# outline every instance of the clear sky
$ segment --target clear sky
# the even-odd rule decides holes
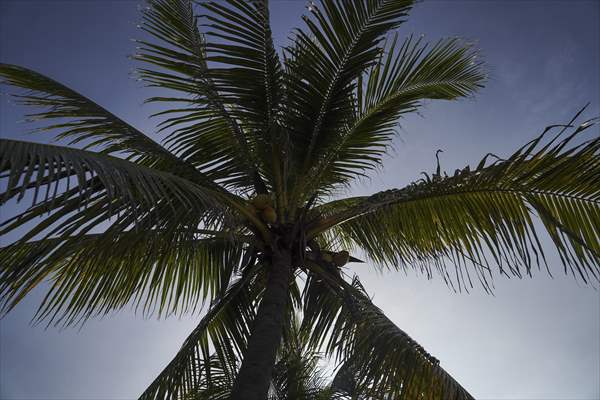
[[[378,176],[357,186],[355,193],[370,193],[389,187],[400,187],[419,177],[419,172],[435,169],[435,151],[443,148],[442,167],[450,171],[478,161],[487,152],[505,156],[535,136],[548,124],[566,122],[584,103],[591,102],[587,116],[600,116],[600,1],[461,1],[435,1],[419,3],[400,33],[423,33],[431,42],[446,36],[458,36],[477,41],[490,70],[490,82],[474,100],[428,104],[421,113],[402,120],[402,131],[395,150]],[[429,280],[415,274],[377,272],[369,265],[352,266],[375,301],[397,324],[440,360],[442,365],[478,399],[600,399],[600,294],[564,275],[557,257],[551,256],[550,261],[554,279],[541,271],[524,280],[497,278],[495,296],[490,296],[475,288],[470,294],[454,294],[438,279]],[[110,317],[89,322],[82,330],[32,327],[28,323],[44,291],[37,291],[0,322],[0,399],[132,399],[137,397],[171,358],[199,319],[199,315],[160,321],[143,319],[126,310]],[[128,75],[135,64],[125,57],[135,51],[130,39],[142,35],[135,27],[139,19],[138,1],[74,0],[0,0],[0,61],[31,67],[85,94],[145,132],[153,133],[153,123],[146,118],[153,111],[141,103],[150,93]],[[284,45],[289,29],[301,23],[299,17],[305,10],[305,1],[272,1],[272,19],[277,44]],[[27,127],[19,123],[23,111],[0,98],[0,136],[22,138]],[[26,140],[48,141],[50,136],[26,137]],[[4,218],[11,210],[3,210]]]

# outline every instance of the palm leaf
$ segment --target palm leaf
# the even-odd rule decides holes
[[[366,83],[359,79],[357,95],[358,109],[355,118],[350,121],[341,133],[334,138],[321,153],[319,162],[314,165],[310,175],[313,187],[323,190],[335,184],[345,183],[380,164],[395,134],[398,120],[403,114],[415,111],[425,99],[438,99],[451,100],[470,95],[481,87],[485,76],[473,50],[456,39],[442,40],[432,47],[410,37],[397,47],[398,34],[395,34],[387,47],[388,51],[382,52],[378,61],[367,73]]]
[[[269,400],[281,400],[292,399],[315,400],[322,396],[327,386],[325,379],[319,368],[322,355],[313,349],[308,343],[309,337],[301,328],[301,324],[298,318],[292,315],[289,319],[280,348],[277,361],[274,367],[271,385]]]
[[[102,153],[124,156],[133,161],[151,167],[166,170],[189,179],[208,183],[209,180],[189,165],[178,158],[144,134],[86,97],[64,85],[34,71],[18,66],[7,64],[0,64],[0,77],[3,83],[27,90],[27,93],[13,95],[20,104],[44,109],[26,116],[29,122],[41,122],[59,120],[59,122],[38,127],[35,131],[59,131],[57,138],[61,140],[68,140],[69,144],[84,143],[84,149],[95,147],[101,149]]]
[[[249,144],[254,150],[262,173],[280,201],[283,195],[283,162],[281,154],[286,147],[285,132],[279,126],[283,105],[284,94],[282,66],[274,47],[270,26],[268,0],[255,0],[251,1],[229,0],[225,2],[210,1],[201,3],[208,13],[205,17],[206,21],[208,42],[207,46],[208,60],[214,64],[209,73],[219,90],[221,97],[231,106],[231,111],[241,123],[246,132]]]
[[[16,195],[19,201],[29,192],[33,192],[32,207],[3,222],[0,234],[28,227],[32,221],[39,221],[11,245],[2,249],[2,306],[6,312],[13,307],[31,290],[47,278],[55,279],[44,305],[38,314],[40,318],[57,319],[67,324],[86,319],[93,314],[104,313],[122,307],[136,295],[159,304],[160,311],[182,307],[180,300],[188,303],[192,297],[203,298],[219,273],[219,263],[207,269],[199,268],[189,271],[189,275],[198,274],[197,279],[184,284],[185,276],[177,272],[187,260],[188,266],[195,265],[187,258],[194,257],[195,262],[205,262],[210,249],[198,247],[199,254],[179,244],[189,245],[200,225],[221,228],[229,211],[222,205],[223,195],[169,173],[145,167],[112,156],[58,146],[1,139],[0,144],[0,171],[5,172],[6,191],[0,195],[3,202]],[[101,236],[85,234],[103,225],[109,229]],[[214,247],[212,251],[217,251],[227,254],[227,247]],[[158,230],[166,233],[156,236],[149,236]],[[40,237],[46,240],[29,243]]]
[[[229,287],[211,307],[194,330],[185,341],[178,353],[140,397],[140,400],[153,399],[179,399],[188,396],[203,398],[209,394],[215,396],[215,391],[227,393],[230,387],[223,388],[223,383],[233,383],[233,374],[237,369],[232,365],[245,350],[251,324],[255,314],[254,302],[256,302],[261,289],[260,282],[256,281],[257,265],[252,265],[244,269],[242,276]],[[214,370],[207,363],[211,360],[209,344],[218,350],[215,361],[221,368],[221,375],[213,376]]]
[[[416,398],[439,399],[472,399],[468,392],[439,366],[439,361],[433,357],[404,332],[394,325],[369,299],[357,278],[349,285],[338,273],[323,265],[310,263],[306,265],[312,274],[305,290],[304,329],[311,332],[313,343],[326,343],[328,354],[335,354],[342,363],[334,386],[338,392],[357,394],[371,398],[411,399]]]
[[[581,135],[596,122],[592,119],[577,126],[554,126],[547,128],[543,134],[518,150],[508,158],[489,162],[491,155],[487,155],[473,171],[468,168],[457,170],[453,176],[442,176],[439,170],[431,176],[405,188],[383,192],[364,198],[345,210],[323,218],[313,232],[321,231],[334,225],[331,235],[339,236],[363,249],[372,260],[396,268],[407,265],[421,268],[429,274],[431,265],[435,266],[446,280],[457,282],[459,286],[472,285],[468,265],[472,267],[480,281],[487,287],[491,276],[490,260],[494,262],[502,274],[520,276],[524,273],[531,275],[533,265],[544,265],[545,259],[544,250],[540,243],[533,215],[537,214],[559,253],[566,270],[585,281],[599,278],[600,252],[600,180],[599,135],[582,142]],[[446,268],[446,260],[454,261],[456,268],[455,278]],[[561,130],[549,141],[548,136],[557,129]]]
[[[313,4],[309,7],[313,18],[303,17],[309,31],[296,30],[295,44],[287,49],[288,57],[286,64],[290,102],[288,129],[292,130],[291,141],[299,158],[296,163],[300,177],[315,161],[316,157],[315,150],[323,148],[332,135],[345,125],[354,112],[354,104],[352,97],[356,84],[356,79],[371,65],[381,50],[379,44],[385,34],[400,25],[412,5],[413,1],[385,0],[366,0],[348,3],[331,0],[322,0],[319,5]]]
[[[351,294],[346,294],[345,305],[354,315],[354,322],[361,321],[345,332],[352,333],[345,337],[339,334],[339,347],[344,349],[345,357],[355,369],[355,376],[359,377],[358,386],[367,386],[366,392],[383,392],[394,398],[403,399],[423,398],[432,399],[474,399],[471,395],[443,369],[439,365],[439,361],[430,355],[417,343],[385,316],[365,295],[361,295],[354,289]]]
[[[35,321],[48,320],[48,324],[67,325],[85,322],[90,317],[100,315],[131,305],[145,314],[167,315],[195,311],[204,299],[214,298],[230,279],[240,261],[243,243],[233,242],[230,238],[194,235],[187,231],[119,231],[118,223],[103,233],[51,238],[28,242],[18,242],[0,249],[0,298],[4,312],[9,311],[31,290],[46,279],[49,284],[49,289],[35,317]]]
[[[80,202],[77,207],[88,205],[93,200],[97,202],[101,196],[112,207],[116,209],[124,207],[134,210],[152,211],[158,204],[168,203],[172,206],[186,207],[190,212],[200,212],[208,207],[219,209],[220,193],[193,183],[170,173],[146,167],[115,157],[83,150],[51,145],[4,139],[0,139],[0,170],[8,181],[5,191],[0,197],[2,203],[18,194],[18,200],[22,199],[26,192],[31,190],[35,192],[33,203],[36,204],[40,190],[45,189],[44,202],[56,206],[59,200],[66,201],[65,193],[71,193],[70,188],[75,186],[73,195],[79,195]]]
[[[217,352],[206,359],[203,358],[198,361],[197,369],[205,373],[200,375],[193,389],[187,394],[181,397],[182,400],[225,400],[229,399],[231,388],[233,385],[233,380],[235,376],[236,360],[232,359],[226,362],[222,362],[221,357],[217,356],[219,352]]]
[[[205,39],[198,29],[192,1],[188,0],[148,0],[148,7],[144,10],[141,28],[159,41],[158,43],[142,40],[137,41],[140,46],[135,58],[149,65],[149,68],[138,68],[138,74],[149,86],[176,91],[176,97],[153,97],[148,101],[169,104],[177,104],[177,108],[169,108],[155,115],[171,115],[168,119],[162,122],[162,129],[175,128],[168,136],[167,143],[171,143],[171,149],[215,179],[225,179],[224,183],[242,189],[253,183],[262,190],[264,186],[255,166],[256,161],[248,142],[247,135],[229,110],[210,75],[207,60]]]

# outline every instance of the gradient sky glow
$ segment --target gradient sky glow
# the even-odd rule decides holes
[[[476,98],[452,103],[432,103],[402,121],[401,135],[383,170],[370,181],[359,183],[353,193],[367,194],[391,187],[400,187],[419,177],[418,173],[435,169],[435,150],[442,149],[442,168],[451,171],[477,162],[487,152],[505,156],[537,135],[547,125],[565,122],[589,101],[588,117],[600,115],[600,1],[438,1],[420,2],[400,32],[422,34],[431,41],[453,35],[477,41],[490,71],[490,81]],[[478,399],[567,400],[600,399],[600,292],[564,275],[557,257],[552,254],[549,262],[554,278],[538,270],[533,279],[497,278],[495,296],[489,296],[477,287],[469,293],[455,294],[436,277],[430,281],[413,273],[379,272],[364,263],[351,267],[386,314],[437,358],[445,368]],[[28,324],[44,292],[38,289],[0,323],[0,400],[135,399],[170,360],[200,317],[196,315],[165,320],[147,319],[126,310],[100,320],[91,320],[82,330],[33,327]],[[130,38],[140,38],[138,1],[80,0],[0,0],[0,61],[35,69],[85,94],[141,130],[152,134],[154,123],[147,118],[154,108],[141,103],[151,93],[128,75],[135,64],[125,57],[135,51]],[[305,10],[305,1],[271,1],[272,23],[278,46],[284,44],[289,30],[300,24],[300,16]],[[0,99],[0,136],[21,139],[27,127],[20,122],[24,110],[11,105],[3,95]],[[46,134],[24,140],[49,141],[51,136]],[[4,209],[2,220],[12,211]],[[3,245],[15,239],[5,237]]]

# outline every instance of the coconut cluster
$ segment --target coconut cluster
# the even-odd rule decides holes
[[[273,206],[273,202],[271,196],[267,194],[258,194],[251,200],[251,204],[255,211],[258,216],[265,222],[269,224],[274,224],[277,220],[277,214]]]

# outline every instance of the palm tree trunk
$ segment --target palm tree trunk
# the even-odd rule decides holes
[[[267,398],[268,390],[276,355],[282,337],[284,318],[288,296],[291,268],[291,257],[289,251],[275,251],[272,257],[272,264],[266,289],[257,313],[252,332],[243,361],[231,394],[230,400],[263,400]]]

